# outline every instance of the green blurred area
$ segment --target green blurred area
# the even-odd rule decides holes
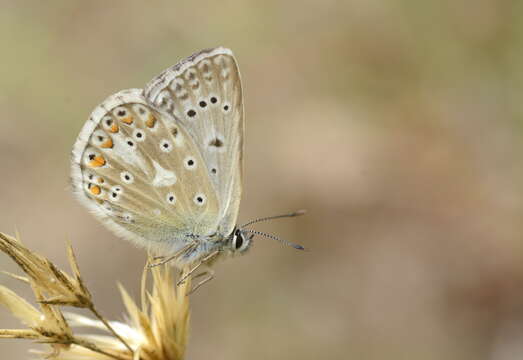
[[[522,147],[523,85],[523,2],[484,0],[472,1],[238,1],[158,2],[54,1],[4,1],[0,3],[0,175],[0,230],[12,234],[17,227],[25,243],[65,265],[65,240],[73,240],[83,273],[101,309],[114,318],[121,318],[121,306],[115,283],[120,280],[137,295],[144,254],[108,232],[72,199],[68,186],[69,154],[76,135],[94,107],[112,93],[124,88],[141,87],[164,69],[200,49],[222,45],[235,51],[243,77],[246,112],[245,190],[240,221],[306,207],[307,217],[260,225],[260,229],[306,245],[311,251],[302,254],[259,238],[248,255],[216,266],[216,279],[194,295],[192,332],[188,358],[267,359],[468,359],[509,360],[523,357]],[[25,342],[1,341],[0,346],[4,358],[27,358]],[[1,311],[1,327],[19,326],[5,311]],[[16,270],[5,256],[0,259],[1,269]],[[3,282],[23,292],[23,286],[4,278]]]

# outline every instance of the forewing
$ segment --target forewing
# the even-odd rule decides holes
[[[205,162],[218,198],[220,218],[219,232],[224,235],[229,235],[236,223],[242,188],[242,168],[244,117],[242,91],[240,76],[236,61],[231,51],[224,48],[202,50],[165,71],[147,85],[144,92],[146,99],[155,107],[173,116],[176,121],[184,127],[194,140]]]
[[[83,128],[74,146],[72,158],[72,181],[75,192],[81,201],[111,229],[120,235],[145,247],[173,251],[183,246],[188,241],[187,234],[206,235],[217,227],[219,219],[219,207],[217,198],[203,159],[191,136],[168,114],[160,113],[148,104],[141,89],[131,89],[122,91],[110,97],[95,109]]]

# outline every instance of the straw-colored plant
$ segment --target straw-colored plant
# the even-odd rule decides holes
[[[49,260],[25,247],[19,240],[4,234],[0,233],[0,250],[10,256],[24,272],[26,276],[7,274],[30,285],[38,303],[37,308],[6,287],[0,285],[0,305],[4,306],[28,328],[22,329],[0,329],[0,337],[27,339],[46,344],[50,347],[50,351],[31,350],[43,358],[62,360],[94,359],[99,360],[183,360],[188,336],[189,308],[188,292],[190,285],[190,279],[176,287],[171,267],[167,265],[151,268],[153,283],[149,291],[147,287],[147,265],[142,278],[142,292],[141,307],[136,304],[121,285],[120,289],[129,319],[127,323],[106,320],[95,307],[91,295],[82,279],[76,259],[71,246],[68,247],[68,256],[72,272],[72,276],[59,269]],[[82,315],[62,312],[63,306],[88,309],[95,317],[91,318]],[[98,331],[103,330],[106,334],[77,334],[72,328],[83,327]]]

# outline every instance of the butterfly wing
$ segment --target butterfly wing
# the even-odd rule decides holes
[[[219,219],[219,203],[204,161],[190,134],[169,114],[159,112],[148,104],[141,89],[132,89],[122,91],[110,97],[95,109],[83,128],[73,148],[72,161],[72,181],[74,190],[81,202],[85,205],[111,229],[121,236],[151,250],[175,252],[188,243],[187,234],[206,235],[217,227]]]
[[[218,232],[225,236],[229,235],[236,224],[242,188],[242,173],[244,118],[242,90],[240,76],[236,61],[231,51],[224,48],[217,48],[204,50],[191,56],[165,71],[147,85],[144,92],[146,98],[153,106],[170,115],[191,135],[203,158],[218,198],[220,218]]]

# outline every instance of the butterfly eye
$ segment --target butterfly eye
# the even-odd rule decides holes
[[[234,233],[232,240],[231,246],[233,250],[242,252],[248,248],[250,243],[249,239],[246,239],[243,234],[238,228]]]
[[[243,238],[241,234],[237,235],[235,235],[234,240],[234,244],[233,244],[235,249],[237,249],[237,250],[241,248],[243,244]]]

